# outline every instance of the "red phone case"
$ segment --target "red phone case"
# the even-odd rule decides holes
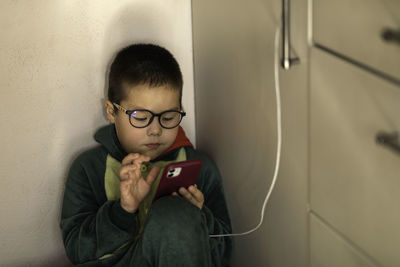
[[[172,163],[166,166],[163,172],[154,200],[155,200],[163,196],[172,194],[173,192],[177,192],[180,187],[188,187],[196,183],[199,174],[202,166],[202,161],[198,159]]]

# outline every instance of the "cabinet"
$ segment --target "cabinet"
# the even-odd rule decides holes
[[[400,256],[398,252],[400,241],[400,211],[398,207],[400,200],[400,154],[378,144],[375,139],[379,132],[391,133],[400,131],[400,87],[397,81],[400,77],[400,45],[383,43],[379,38],[372,42],[372,36],[379,36],[379,30],[387,26],[399,29],[398,19],[387,5],[396,2],[375,0],[361,1],[357,0],[335,1],[315,0],[313,8],[313,25],[315,46],[311,49],[310,72],[310,224],[311,267],[342,266],[346,267],[365,266],[384,266],[391,267],[400,266]]]
[[[384,32],[393,31],[400,32],[400,1],[396,0],[313,0],[313,35],[315,43],[319,47],[325,48],[344,57],[349,61],[353,61],[372,71],[389,79],[395,80],[400,84],[400,48],[398,41],[386,41],[382,36]]]

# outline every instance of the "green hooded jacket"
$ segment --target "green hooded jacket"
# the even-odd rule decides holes
[[[127,212],[121,207],[119,199],[119,171],[120,163],[127,154],[119,143],[116,133],[114,123],[102,128],[96,132],[95,139],[100,145],[81,154],[74,161],[69,172],[65,188],[60,225],[66,253],[72,263],[82,266],[114,266],[122,257],[126,257],[127,247],[134,245],[141,232],[156,189],[157,183],[155,182],[149,195],[141,204],[137,212],[132,214]],[[150,164],[163,167],[169,162],[196,159],[202,159],[203,165],[196,184],[204,195],[205,201],[202,210],[203,216],[207,223],[210,234],[214,235],[231,233],[231,227],[229,215],[225,199],[221,177],[217,167],[208,157],[189,146],[182,146],[174,149],[151,161]],[[219,238],[210,238],[211,255],[214,266],[226,266],[229,262],[232,246],[232,241],[230,237],[221,237]]]

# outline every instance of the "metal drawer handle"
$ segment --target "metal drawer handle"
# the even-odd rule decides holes
[[[282,0],[282,21],[283,25],[282,30],[282,67],[287,70],[291,67],[292,64],[297,64],[301,60],[297,57],[293,58],[291,58],[290,51],[291,47],[290,42],[290,0]]]
[[[400,140],[398,132],[395,132],[390,134],[383,132],[379,132],[376,137],[376,141],[377,143],[388,147],[399,153],[400,153]]]
[[[385,28],[382,32],[381,36],[384,41],[389,42],[398,43],[396,44],[400,45],[400,30],[396,30],[388,28]]]

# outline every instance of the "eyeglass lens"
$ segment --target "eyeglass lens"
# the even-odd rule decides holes
[[[153,115],[151,112],[147,111],[140,111],[136,110],[131,113],[130,117],[130,123],[135,127],[141,128],[149,125]],[[167,128],[173,128],[179,125],[182,116],[180,112],[174,111],[170,111],[168,112],[162,113],[160,116],[159,121],[162,127]]]

